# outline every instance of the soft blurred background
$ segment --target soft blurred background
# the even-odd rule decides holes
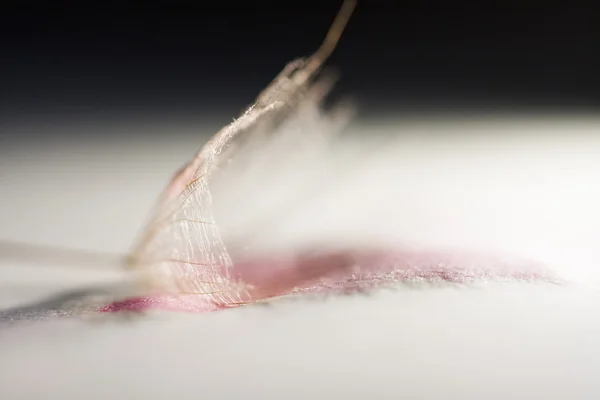
[[[94,3],[62,2],[20,2],[2,8],[2,116],[9,121],[42,121],[46,118],[104,119],[169,116],[200,119],[229,118],[247,105],[288,60],[311,53],[320,44],[342,1],[280,3],[275,4],[218,2],[146,2],[143,6],[111,1]],[[537,110],[589,110],[598,105],[600,59],[597,50],[600,34],[592,2],[521,2],[483,3],[428,1],[418,2],[362,1],[330,63],[343,71],[342,87],[360,100],[365,118],[418,110],[469,112],[492,110],[519,112]]]
[[[85,252],[62,259],[46,248],[0,246],[0,399],[81,398],[262,398],[598,398],[599,334],[598,292],[596,287],[525,285],[407,289],[238,309],[207,315],[164,315],[94,324],[74,318],[8,326],[12,319],[32,319],[68,301],[34,303],[57,293],[55,284],[79,288],[66,264],[90,264]],[[355,191],[342,198],[347,212],[353,200],[388,199],[387,206],[356,215],[404,238],[434,242],[489,243],[558,266],[563,278],[579,274],[580,284],[598,276],[600,149],[600,30],[594,2],[533,2],[387,1],[361,0],[329,64],[339,70],[342,78],[332,97],[356,99],[360,112],[349,130],[365,138],[394,138],[396,146],[369,148],[372,169],[357,168],[358,181],[376,192]],[[20,1],[2,5],[0,11],[0,240],[120,254],[127,252],[154,201],[171,176],[217,129],[239,114],[288,62],[318,48],[342,1],[296,2],[130,2]],[[323,222],[334,218],[343,207],[322,208]],[[23,255],[38,256],[24,269]]]
[[[118,2],[16,2],[3,5],[0,15],[1,45],[0,149],[1,219],[0,238],[122,252],[126,250],[156,196],[170,176],[215,131],[240,113],[289,60],[312,53],[318,47],[342,2],[261,3],[201,2],[147,2],[141,5]],[[358,103],[360,112],[354,128],[362,135],[422,135],[423,131],[456,138],[467,128],[483,136],[521,136],[530,131],[541,133],[561,120],[563,128],[549,135],[566,137],[581,126],[586,133],[595,132],[596,110],[600,102],[600,59],[597,50],[600,34],[591,2],[505,2],[501,3],[364,1],[360,3],[329,64],[342,73],[334,98],[349,96]],[[498,122],[510,125],[486,129]]]

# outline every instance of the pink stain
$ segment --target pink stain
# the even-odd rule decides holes
[[[223,308],[213,303],[208,302],[199,296],[191,295],[162,295],[158,296],[136,297],[112,303],[100,309],[99,312],[116,312],[125,311],[140,312],[154,309],[157,310],[181,312],[202,313],[214,311]]]
[[[535,263],[527,261],[464,253],[424,252],[420,251],[370,251],[356,252],[333,252],[315,256],[286,256],[255,259],[236,263],[232,270],[232,277],[251,286],[247,301],[251,302],[292,293],[346,293],[374,288],[385,284],[415,282],[435,282],[465,284],[486,281],[500,281],[525,282],[532,281],[556,283],[559,281],[550,271]],[[101,312],[137,311],[156,310],[201,313],[214,311],[235,306],[215,303],[202,296],[194,295],[161,295],[157,296],[133,298],[113,303],[102,308]]]

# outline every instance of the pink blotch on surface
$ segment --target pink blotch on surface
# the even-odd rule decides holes
[[[194,295],[157,295],[153,296],[137,297],[115,302],[101,308],[99,312],[119,312],[126,311],[139,312],[151,310],[156,310],[180,312],[201,313],[215,311],[223,307],[217,305],[204,299],[203,297]]]
[[[406,282],[436,282],[462,284],[481,282],[539,282],[560,283],[552,271],[537,263],[525,260],[465,253],[430,252],[416,251],[339,251],[319,255],[301,256],[284,256],[246,260],[235,264],[231,275],[240,281],[252,285],[250,302],[293,293],[346,293],[374,288],[382,285]],[[132,298],[110,304],[102,308],[100,312],[138,311],[155,310],[202,313],[233,307],[235,306],[213,303],[204,296],[192,295],[160,295]]]

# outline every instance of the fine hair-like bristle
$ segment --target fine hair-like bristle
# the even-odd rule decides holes
[[[215,174],[227,168],[227,162],[239,158],[248,163],[247,156],[251,150],[262,155],[268,154],[274,157],[285,155],[290,148],[276,148],[281,139],[287,140],[291,131],[302,131],[302,142],[310,144],[320,135],[325,135],[347,120],[349,113],[338,108],[332,112],[333,119],[319,114],[320,102],[327,93],[332,83],[331,77],[326,76],[315,81],[316,76],[325,61],[334,49],[355,6],[356,1],[345,1],[320,48],[310,57],[293,61],[260,93],[254,103],[236,120],[223,128],[203,146],[190,163],[177,173],[159,200],[152,217],[128,260],[131,268],[146,272],[150,286],[158,286],[161,290],[190,293],[205,294],[215,301],[222,303],[240,303],[238,283],[232,282],[228,274],[233,262],[227,246],[236,247],[236,243],[226,243],[215,215],[212,186],[218,184]],[[314,125],[305,130],[307,123]],[[219,182],[225,182],[222,174]]]

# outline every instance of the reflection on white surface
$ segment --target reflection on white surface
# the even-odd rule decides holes
[[[506,284],[469,288],[463,287],[384,290],[370,295],[288,302],[268,307],[250,307],[207,315],[156,315],[131,321],[105,321],[101,324],[69,319],[15,325],[0,331],[0,398],[39,398],[51,393],[60,398],[158,398],[177,397],[338,398],[392,397],[429,398],[596,398],[600,393],[595,375],[600,365],[600,323],[598,281],[600,205],[600,119],[542,118],[407,123],[390,121],[376,125],[356,125],[354,133],[387,139],[389,144],[361,157],[362,167],[330,197],[308,206],[277,233],[310,232],[315,220],[324,228],[323,237],[350,232],[386,241],[436,246],[484,248],[543,261],[569,281],[565,286]],[[117,253],[126,253],[160,190],[177,169],[208,136],[176,135],[172,132],[214,131],[214,127],[162,126],[163,134],[146,136],[147,127],[128,126],[122,135],[61,139],[11,142],[0,151],[0,239]],[[70,270],[57,268],[45,278],[36,277],[40,283],[73,279]],[[4,307],[18,303],[22,290],[0,296]],[[16,266],[3,257],[5,271]],[[77,127],[102,132],[99,126]],[[356,158],[342,158],[350,167]],[[19,278],[25,285],[27,273]]]

